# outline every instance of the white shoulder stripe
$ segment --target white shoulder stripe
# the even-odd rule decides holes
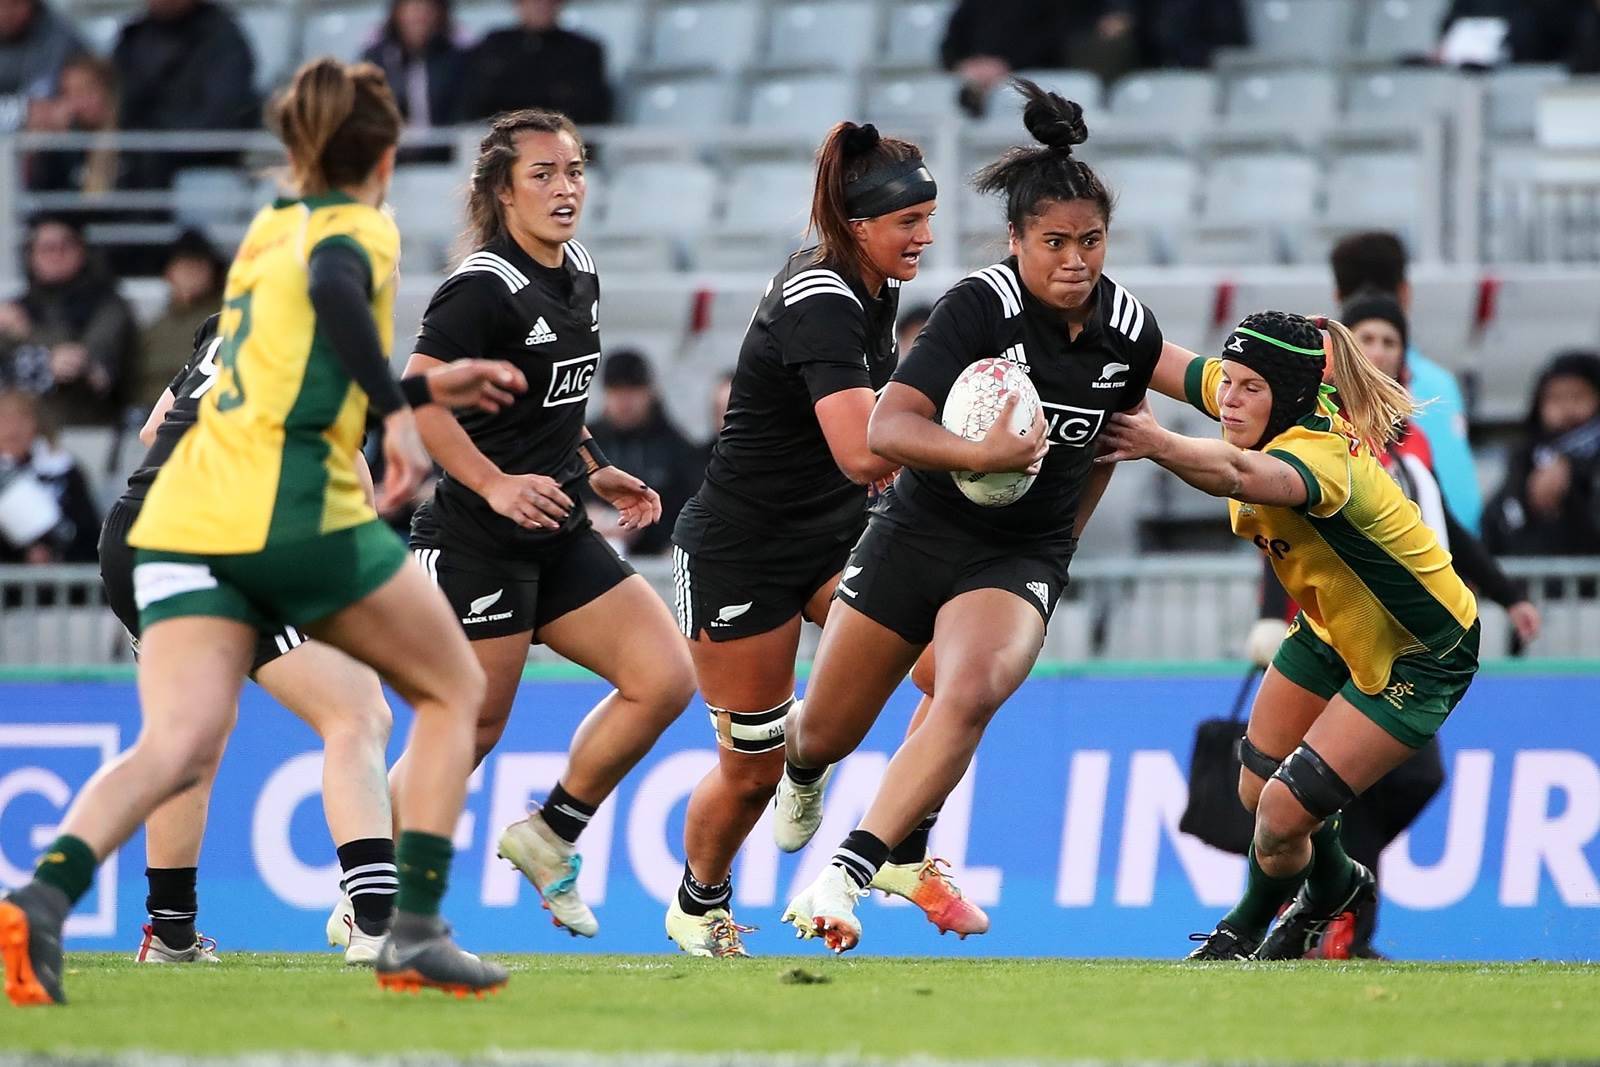
[[[798,273],[792,276],[784,282],[783,287],[785,292],[802,285],[821,280],[828,280],[847,287],[843,278],[835,271],[824,268],[813,268]]]
[[[1113,281],[1114,295],[1111,317],[1111,325],[1128,337],[1130,341],[1137,341],[1141,333],[1145,317],[1145,311],[1141,303],[1119,284]]]
[[[575,264],[581,271],[593,274],[597,272],[592,258],[584,246],[575,240],[566,241],[566,249],[571,255]]]
[[[452,273],[451,277],[461,274],[478,272],[495,274],[503,281],[511,292],[516,293],[529,284],[529,280],[513,265],[498,255],[486,252],[478,252],[467,257]]]
[[[859,298],[847,287],[839,283],[831,283],[824,280],[818,280],[794,290],[784,289],[784,306],[790,306],[809,297],[819,295],[835,295],[847,298],[859,308],[861,304]]]
[[[903,284],[901,280],[894,278],[886,278],[885,280],[887,285],[891,288],[900,288]]]
[[[1128,333],[1130,341],[1137,341],[1141,333],[1145,318],[1145,310],[1141,302],[1129,296],[1133,303],[1136,314],[1131,329]]]
[[[988,285],[1000,299],[1005,317],[1010,318],[1020,314],[1021,308],[1020,295],[1012,287],[1014,280],[1003,267],[996,265],[975,271],[970,277],[978,278]]]

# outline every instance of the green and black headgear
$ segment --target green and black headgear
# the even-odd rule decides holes
[[[1244,364],[1266,380],[1272,391],[1271,413],[1264,434],[1253,448],[1269,441],[1316,410],[1324,390],[1322,383],[1326,360],[1321,331],[1316,323],[1301,315],[1277,311],[1266,311],[1249,315],[1236,327],[1224,344],[1219,358]]]

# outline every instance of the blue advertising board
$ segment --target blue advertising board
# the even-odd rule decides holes
[[[1194,726],[1231,705],[1236,676],[1102,676],[1032,678],[1000,713],[934,834],[933,850],[953,862],[961,886],[993,916],[992,932],[963,942],[939,936],[913,908],[877,896],[863,906],[863,952],[873,954],[1173,957],[1186,951],[1188,932],[1209,929],[1243,886],[1244,863],[1178,832]],[[1442,736],[1450,782],[1417,824],[1384,855],[1381,948],[1410,959],[1600,959],[1600,675],[1481,676]],[[487,951],[669,951],[661,918],[681,872],[683,818],[689,792],[715,758],[714,740],[698,700],[601,809],[584,837],[581,887],[602,923],[598,939],[572,939],[552,927],[530,887],[494,852],[498,831],[554,784],[576,723],[605,691],[599,681],[573,680],[525,682],[504,739],[476,774],[456,836],[458,854],[445,907],[464,944]],[[338,870],[319,806],[321,761],[317,738],[256,687],[248,687],[215,791],[200,872],[201,928],[231,950],[309,950],[322,945],[323,918],[337,897]],[[135,687],[122,681],[0,684],[0,885],[21,881],[86,777],[137,735]],[[841,767],[830,788],[825,821],[811,848],[792,856],[777,852],[764,819],[735,867],[735,910],[740,921],[761,927],[747,942],[757,954],[797,950],[778,918],[791,893],[810,879],[864,810],[915,703],[909,685],[898,694],[860,751]],[[143,835],[120,851],[68,930],[76,948],[132,950],[144,920]],[[396,702],[395,755],[409,716]]]

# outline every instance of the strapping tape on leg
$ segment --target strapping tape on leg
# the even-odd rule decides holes
[[[1264,780],[1270,778],[1277,773],[1282,761],[1267,754],[1254,745],[1247,736],[1241,736],[1237,745],[1237,753],[1243,767]]]
[[[1310,815],[1320,820],[1330,818],[1355,799],[1355,794],[1336,772],[1308,745],[1303,743],[1282,763],[1273,777],[1283,782]]]
[[[793,695],[781,704],[763,711],[739,712],[708,705],[712,725],[716,733],[720,747],[745,754],[760,754],[782,748],[784,744],[784,722],[789,710],[795,702]]]

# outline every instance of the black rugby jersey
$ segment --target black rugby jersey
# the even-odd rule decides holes
[[[486,552],[544,543],[588,521],[577,495],[586,470],[576,451],[582,436],[588,394],[600,360],[599,285],[593,261],[580,243],[568,241],[560,268],[541,267],[504,233],[465,259],[435,293],[424,316],[413,351],[444,361],[472,358],[507,360],[525,373],[529,389],[506,408],[493,414],[470,408],[454,414],[476,447],[505,474],[543,474],[559,481],[576,505],[560,530],[528,530],[495,512],[484,498],[446,473],[440,480],[433,499],[418,510],[412,530],[417,534],[464,542]]]
[[[973,273],[950,289],[937,303],[931,318],[893,378],[926,394],[940,410],[952,385],[963,370],[978,359],[1001,356],[1023,366],[1040,396],[1051,446],[1035,483],[1018,502],[994,509],[975,504],[960,493],[949,472],[907,469],[896,483],[894,497],[934,520],[944,519],[965,530],[1008,542],[1058,542],[1072,537],[1081,489],[1091,470],[1095,442],[1109,413],[1135,408],[1144,397],[1164,342],[1154,315],[1128,291],[1103,274],[1093,293],[1094,307],[1078,338],[1070,340],[1062,316],[1036,299],[1021,285],[1015,256]]]
[[[814,248],[796,253],[769,283],[745,334],[735,369],[724,426],[714,443],[698,499],[713,514],[747,528],[807,535],[839,531],[864,522],[867,489],[850,481],[836,465],[813,408],[818,400],[850,388],[882,389],[897,363],[895,328],[900,282],[890,278],[876,298],[837,264],[816,262]]]
[[[155,438],[138,468],[130,476],[120,502],[136,505],[142,504],[150,486],[184,434],[197,422],[200,399],[215,385],[219,366],[215,359],[221,340],[216,333],[220,315],[211,315],[195,333],[193,354],[168,385],[174,397],[173,404],[157,428]]]

